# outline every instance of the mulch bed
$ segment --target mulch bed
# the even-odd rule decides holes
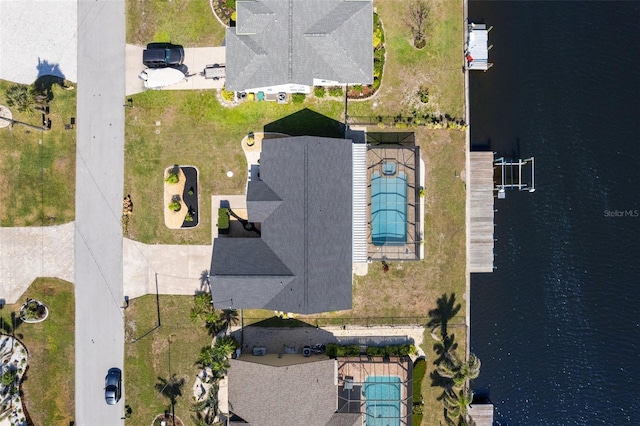
[[[198,188],[198,173],[196,168],[187,166],[188,167],[181,167],[186,179],[184,190],[182,196],[183,201],[187,206],[193,220],[189,221],[185,220],[181,227],[184,228],[189,228],[197,226],[199,222]]]
[[[214,12],[217,16],[219,20],[223,22],[226,25],[231,27],[235,26],[235,21],[231,21],[231,17],[234,11],[234,9],[227,7],[225,0],[213,0],[212,3]]]

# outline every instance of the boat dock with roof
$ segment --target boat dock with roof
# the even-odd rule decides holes
[[[488,45],[488,36],[490,31],[493,27],[487,28],[485,24],[469,23],[467,27],[467,38],[465,52],[465,61],[466,69],[471,70],[480,70],[485,71],[490,68],[493,64],[489,62],[488,53],[492,46]]]

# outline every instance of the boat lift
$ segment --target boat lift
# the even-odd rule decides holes
[[[516,161],[501,157],[494,160],[494,188],[497,192],[497,198],[502,199],[506,198],[506,189],[518,189],[520,192],[526,190],[531,193],[535,191],[535,161],[534,156],[524,160],[520,159]],[[523,182],[523,168],[530,167],[530,182]]]

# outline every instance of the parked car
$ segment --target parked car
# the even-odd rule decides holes
[[[178,66],[182,64],[184,59],[184,50],[182,46],[176,45],[169,43],[149,43],[143,53],[143,64],[149,68],[160,68],[172,66]]]
[[[105,379],[105,400],[108,405],[114,405],[120,400],[121,394],[121,370],[117,368],[112,368],[108,370],[108,373]]]

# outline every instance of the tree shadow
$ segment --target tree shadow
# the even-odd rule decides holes
[[[430,310],[428,314],[431,320],[427,323],[427,327],[432,328],[439,326],[440,327],[443,338],[447,336],[447,327],[448,321],[452,319],[459,311],[462,305],[458,302],[456,305],[455,294],[453,292],[449,298],[445,293],[437,300],[437,308]]]
[[[163,396],[167,398],[170,402],[173,407],[176,404],[177,398],[182,396],[182,390],[186,382],[185,378],[177,379],[176,374],[172,374],[168,379],[161,377],[157,377],[158,381],[155,385],[155,389]]]
[[[264,132],[283,133],[292,136],[312,136],[338,138],[344,138],[344,124],[331,118],[306,108],[295,113],[265,125]]]
[[[200,287],[199,291],[202,293],[206,293],[209,292],[209,271],[207,270],[203,270],[200,275],[199,279],[200,283]]]
[[[438,342],[433,345],[433,350],[438,356],[433,363],[438,366],[441,362],[445,361],[447,353],[457,350],[458,345],[455,341],[455,334],[451,334],[453,335],[443,337],[442,341]]]

